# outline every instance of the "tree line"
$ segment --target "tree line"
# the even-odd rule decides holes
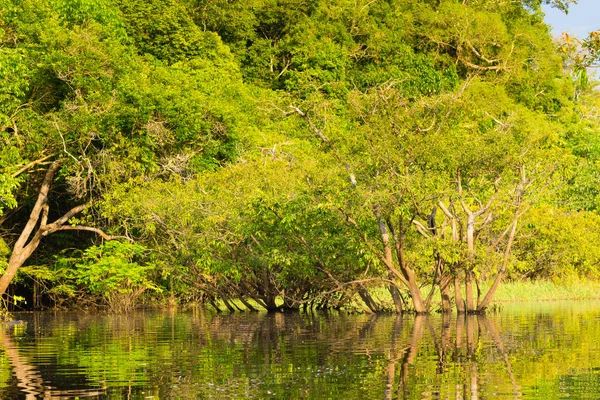
[[[357,307],[365,312],[485,312],[503,279],[558,279],[574,276],[593,280],[599,271],[600,99],[588,72],[600,49],[598,31],[581,40],[566,36],[555,42],[543,20],[542,2],[566,10],[572,1],[426,0],[349,1],[295,0],[132,0],[24,1],[0,0],[0,269],[0,293],[13,302],[27,300],[31,306],[103,305],[115,310],[153,303],[199,303],[235,310]]]

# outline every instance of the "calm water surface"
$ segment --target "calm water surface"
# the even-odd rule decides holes
[[[437,315],[426,317],[406,317],[329,314],[259,314],[217,315],[202,311],[169,313],[141,312],[125,315],[98,315],[48,312],[16,315],[26,324],[4,325],[0,331],[0,399],[39,398],[178,399],[226,399],[239,398],[424,399],[557,398],[600,399],[600,302],[570,302],[566,303],[526,304],[506,306],[503,312],[486,317],[447,318]]]

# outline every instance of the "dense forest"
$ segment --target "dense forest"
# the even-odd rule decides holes
[[[581,40],[566,34],[556,42],[543,19],[542,2],[566,10],[572,1],[425,0],[0,0],[0,292],[8,303],[32,308],[105,306],[115,310],[159,304],[204,304],[220,309],[272,310],[352,307],[362,311],[485,312],[502,280],[598,279],[600,272],[600,97],[587,68],[597,60],[600,43],[598,31]]]

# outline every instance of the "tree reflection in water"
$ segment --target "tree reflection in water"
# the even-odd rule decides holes
[[[451,316],[445,313],[440,320],[441,324],[438,334],[431,318],[417,314],[415,318],[410,341],[405,347],[400,348],[399,339],[403,326],[402,318],[397,318],[393,328],[389,359],[386,371],[386,378],[385,399],[403,399],[411,397],[413,388],[408,381],[410,373],[409,367],[414,361],[417,356],[420,344],[426,327],[432,339],[437,356],[436,376],[434,389],[430,395],[434,398],[438,398],[443,392],[441,375],[448,373],[448,357],[458,369],[456,376],[462,377],[462,381],[456,380],[456,398],[469,399],[475,400],[479,398],[480,385],[479,362],[477,352],[480,342],[481,335],[487,334],[495,345],[495,349],[503,359],[506,371],[512,386],[514,397],[522,397],[520,390],[513,373],[511,363],[501,338],[495,326],[493,321],[481,315],[459,315],[454,317],[455,329],[454,346],[452,343]],[[488,363],[489,359],[482,362]]]
[[[595,307],[583,311],[579,304],[575,311],[494,315],[490,317],[445,315],[411,316],[290,313],[216,315],[200,311],[185,313],[140,312],[120,315],[103,315],[60,313],[36,313],[19,316],[29,323],[21,333],[5,331],[0,333],[0,398],[70,398],[92,396],[115,399],[160,398],[194,399],[199,398],[317,398],[455,399],[535,397],[546,399],[567,392],[574,397],[580,397],[600,386],[595,370],[599,365],[600,310]]]
[[[17,386],[24,395],[26,400],[45,399],[55,399],[74,398],[97,397],[105,393],[106,387],[101,388],[79,389],[59,389],[48,384],[44,379],[39,369],[35,366],[25,357],[21,355],[10,334],[4,331],[0,330],[0,340],[5,354],[13,368],[13,374],[17,381]]]

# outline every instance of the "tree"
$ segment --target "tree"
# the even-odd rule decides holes
[[[87,231],[96,233],[106,240],[111,240],[114,238],[108,235],[98,228],[84,225],[74,225],[68,224],[71,218],[84,210],[85,205],[81,205],[74,207],[53,222],[48,223],[49,213],[49,205],[48,200],[50,188],[56,172],[60,165],[60,161],[54,161],[49,168],[40,187],[36,202],[30,214],[30,217],[14,245],[6,269],[0,279],[0,295],[4,294],[8,286],[14,277],[18,270],[38,247],[42,238],[56,232],[70,230]]]
[[[106,2],[88,1],[16,2],[4,0],[1,14],[0,117],[0,212],[5,248],[14,245],[7,282],[37,246],[39,256],[50,261],[64,245],[41,247],[42,237],[59,242],[67,231],[89,231],[77,254],[111,258],[99,240],[123,235],[150,250],[156,287],[171,295],[237,310],[239,301],[247,308],[339,307],[352,303],[366,311],[406,310],[406,295],[417,313],[428,313],[439,291],[443,310],[450,311],[452,294],[459,312],[484,312],[503,278],[525,254],[512,252],[528,210],[545,210],[547,205],[596,210],[596,157],[592,100],[567,72],[594,59],[595,36],[577,45],[558,50],[543,22],[542,2],[565,10],[571,1],[347,1],[288,0],[282,1],[167,0]],[[372,291],[384,286],[393,302],[377,301]],[[137,263],[125,250],[121,266]],[[96,265],[69,261],[68,265]]]
[[[1,152],[0,207],[4,237],[13,247],[5,274],[0,280],[0,292],[4,292],[17,271],[39,245],[42,238],[59,231],[85,231],[97,233],[104,239],[113,238],[104,231],[119,232],[119,226],[110,226],[97,213],[98,200],[123,182],[138,181],[152,177],[167,179],[174,174],[181,176],[216,167],[221,163],[236,157],[236,122],[232,116],[232,106],[220,95],[211,103],[207,91],[233,97],[240,96],[241,77],[227,50],[214,35],[211,43],[201,42],[201,47],[223,57],[198,57],[198,43],[184,50],[186,62],[171,67],[138,55],[127,35],[122,13],[114,3],[100,4],[94,1],[64,2],[58,0],[49,4],[41,2],[4,2],[0,19],[2,39],[7,44],[0,67],[2,105],[0,111],[0,123],[4,145]],[[39,167],[47,169],[44,179],[39,179]]]

